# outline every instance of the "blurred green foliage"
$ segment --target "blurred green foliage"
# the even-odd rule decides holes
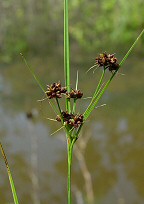
[[[20,52],[31,54],[45,55],[49,53],[63,53],[63,1],[59,0],[16,0],[13,1],[9,0],[2,0],[0,3],[0,60],[3,62],[12,62]],[[144,26],[144,21],[143,17],[144,11],[144,1],[142,0],[133,1],[127,0],[128,1],[122,0],[72,0],[68,3],[70,4],[69,12],[70,16],[70,26],[71,46],[77,49],[78,47],[83,49],[87,52],[92,52],[98,49],[104,50],[108,48],[116,48],[129,47],[136,38]],[[137,49],[140,50],[142,46],[140,42]],[[140,40],[144,42],[144,38]]]

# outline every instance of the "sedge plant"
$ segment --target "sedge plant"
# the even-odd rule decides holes
[[[87,120],[91,114],[95,109],[99,101],[105,92],[115,76],[123,64],[130,54],[139,39],[143,35],[144,31],[143,29],[124,57],[119,64],[115,54],[109,54],[105,52],[96,57],[94,65],[87,71],[89,71],[92,69],[101,67],[102,73],[98,84],[96,87],[90,102],[84,113],[79,114],[76,111],[77,100],[81,100],[83,93],[82,91],[78,89],[78,75],[77,73],[76,85],[75,89],[71,89],[70,76],[70,55],[69,32],[69,21],[68,16],[69,18],[68,10],[69,12],[68,6],[69,0],[64,0],[64,63],[65,83],[64,87],[60,82],[54,82],[53,84],[47,85],[47,90],[42,86],[40,81],[32,69],[28,64],[26,60],[22,54],[21,55],[26,65],[32,74],[38,84],[44,93],[50,105],[56,114],[56,118],[55,120],[61,123],[61,127],[65,130],[67,145],[67,162],[68,166],[67,177],[67,200],[68,204],[72,204],[71,187],[71,175],[72,165],[73,149],[76,142],[80,135],[81,130]],[[18,201],[15,188],[13,184],[13,181],[4,151],[1,144],[0,147],[8,170],[8,174],[10,178],[10,181],[15,204],[18,204]],[[62,110],[60,100],[63,97],[65,97],[65,110]],[[107,71],[111,72],[110,78],[104,84],[105,75]]]

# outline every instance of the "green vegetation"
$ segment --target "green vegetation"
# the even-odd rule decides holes
[[[101,54],[96,58],[96,62],[92,68],[97,67],[103,67],[103,71],[100,79],[95,91],[89,104],[84,114],[80,114],[76,112],[76,104],[77,100],[82,98],[83,94],[78,88],[78,74],[76,81],[76,89],[71,89],[70,77],[71,73],[70,70],[69,37],[69,7],[68,0],[65,0],[64,3],[64,59],[65,81],[66,87],[62,87],[61,82],[50,84],[52,85],[47,85],[47,90],[45,91],[46,97],[51,105],[56,114],[58,113],[56,120],[62,124],[62,128],[65,130],[67,142],[68,172],[67,176],[68,180],[68,204],[72,204],[71,189],[71,173],[72,163],[73,149],[74,145],[78,138],[82,128],[84,124],[93,111],[96,107],[99,101],[112,81],[119,69],[128,57],[138,41],[144,33],[144,29],[143,29],[122,60],[118,65],[117,58],[112,54],[108,54],[105,52]],[[62,94],[66,96],[66,109],[67,110],[63,111],[60,104],[60,99],[62,98]],[[43,91],[44,89],[34,73],[28,65],[24,57],[23,56],[24,61],[31,72],[36,81]],[[112,74],[105,84],[103,87],[103,85],[105,74],[108,69]],[[50,102],[51,100],[55,100],[55,104]],[[53,118],[49,120],[54,120]],[[71,111],[72,105],[73,107]]]
[[[45,88],[42,85],[32,69],[30,68],[22,54],[22,57],[27,67],[28,67],[36,81],[41,88],[45,95],[49,103],[56,114],[56,121],[60,122],[62,126],[60,127],[65,130],[67,143],[68,171],[68,176],[67,174],[68,182],[68,204],[72,204],[71,187],[71,176],[72,164],[73,148],[80,134],[82,128],[88,118],[95,109],[99,101],[112,81],[121,66],[125,61],[135,46],[138,41],[144,33],[143,29],[133,44],[124,57],[120,63],[117,62],[117,59],[114,54],[108,54],[105,52],[101,53],[96,59],[94,66],[91,68],[97,68],[102,67],[102,73],[101,77],[89,104],[86,110],[83,114],[79,114],[76,110],[76,105],[77,100],[82,98],[83,94],[78,88],[78,72],[77,74],[76,85],[76,89],[71,89],[70,77],[71,73],[70,72],[70,58],[69,49],[70,51],[69,42],[69,34],[76,38],[79,43],[88,48],[88,50],[92,49],[89,43],[85,43],[84,36],[81,32],[82,28],[79,24],[80,31],[77,27],[73,33],[73,27],[69,26],[69,8],[72,8],[72,12],[76,5],[81,9],[84,4],[84,1],[80,1],[81,5],[76,1],[72,2],[72,4],[68,5],[68,0],[64,0],[64,59],[65,81],[65,87],[62,87],[61,82],[55,83],[55,82],[50,85],[47,85],[47,89],[45,92]],[[2,146],[0,142],[0,148],[2,152],[5,162],[7,169],[11,187],[15,204],[18,204],[18,200],[13,180],[11,174],[7,159]],[[64,94],[65,98],[66,109],[63,111],[61,107],[60,100]],[[105,4],[104,6],[103,1],[99,6],[103,8],[110,8],[107,10],[105,11],[110,11],[114,4]],[[110,71],[111,74],[108,80],[104,84],[104,79],[106,71]],[[106,33],[105,27],[101,28],[100,26],[100,31]],[[104,48],[100,41],[97,47]],[[10,59],[9,57],[13,55],[7,55],[8,58],[4,58],[7,57],[3,55],[4,59]],[[90,8],[93,9],[94,1]],[[100,24],[99,21],[99,25],[103,22],[105,22],[103,18]],[[100,36],[103,34],[98,32],[98,35]],[[70,15],[71,18],[74,15],[70,14]],[[106,44],[110,44],[106,40]],[[79,10],[78,14],[82,13]],[[85,13],[84,11],[84,15],[88,17]],[[53,118],[49,120],[54,120]],[[89,36],[87,40],[90,38]],[[125,38],[124,41],[125,46]],[[89,9],[89,3],[88,6]]]
[[[53,53],[56,55],[61,50],[62,54],[63,40],[63,19],[62,15],[63,11],[63,1],[41,0],[42,1],[34,0],[25,1],[19,0],[14,3],[10,0],[2,0],[0,9],[1,17],[0,42],[0,60],[4,62],[10,62],[17,59],[18,54],[21,52],[30,55],[38,55],[45,56],[49,53]],[[70,34],[71,48],[75,50],[85,48],[87,52],[93,52],[98,50],[103,51],[104,49],[108,50],[117,49],[121,50],[130,46],[130,42],[134,41],[143,27],[144,2],[142,0],[132,1],[118,0],[120,1],[112,0],[91,1],[83,0],[74,0],[69,2],[70,9],[69,14],[70,26],[69,30]],[[136,50],[141,50],[142,46],[140,43]]]

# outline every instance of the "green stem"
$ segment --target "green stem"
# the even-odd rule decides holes
[[[88,117],[89,117],[92,111],[96,106],[102,96],[108,87],[114,77],[117,72],[117,69],[112,75],[105,85],[104,87],[99,94],[96,99],[89,108],[84,114],[85,121]]]
[[[94,94],[92,98],[92,101],[96,98],[97,94],[101,88],[102,83],[105,73],[105,68],[104,68],[100,79]]]
[[[73,106],[73,108],[72,113],[75,114],[76,108],[76,103],[77,99],[74,99]]]
[[[69,28],[68,13],[68,0],[64,0],[64,63],[65,77],[65,81],[68,92],[70,92],[70,62],[69,47]],[[66,108],[70,114],[71,111],[70,102],[70,99],[67,98],[66,101]]]
[[[40,81],[36,75],[35,74],[33,70],[29,65],[27,62],[26,58],[24,57],[22,53],[20,53],[21,56],[25,64],[31,73],[37,83],[44,93],[45,93],[45,90],[42,85]]]
[[[134,42],[124,57],[120,63],[120,66],[122,66],[122,65],[128,57],[135,46],[137,42],[141,37],[144,33],[144,28]]]
[[[101,87],[105,73],[105,68],[102,73],[101,77],[98,84],[93,96],[91,101],[84,114],[84,116],[87,116],[88,112],[89,112],[90,108],[92,105],[94,101],[97,97],[101,88]]]
[[[72,160],[73,151],[74,143],[76,142],[76,138],[70,139],[70,136],[68,139],[68,145],[67,143],[68,147],[68,204],[71,204],[72,203],[71,192],[71,174]]]
[[[68,145],[68,204],[71,204],[71,167],[72,163],[71,152],[71,147],[69,143]]]

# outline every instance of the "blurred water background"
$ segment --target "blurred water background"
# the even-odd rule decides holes
[[[47,118],[55,118],[55,114],[51,110],[47,101],[37,102],[45,96],[36,83],[23,62],[19,53],[21,52],[26,56],[27,60],[44,85],[59,81],[64,85],[63,61],[63,1],[57,0],[18,0],[0,0],[0,138],[7,155],[21,204],[67,204],[66,180],[67,170],[66,141],[62,130],[51,136],[52,133],[60,127],[56,122],[48,121]],[[73,172],[72,179],[73,199],[75,204],[88,204],[90,195],[96,204],[144,204],[144,80],[144,36],[139,42],[120,71],[124,75],[118,74],[106,92],[99,105],[107,104],[101,108],[97,108],[85,125],[80,138],[77,143],[73,160]],[[84,93],[84,97],[91,96],[94,91],[101,73],[101,69],[86,74],[87,70],[94,64],[96,56],[101,52],[116,53],[116,57],[121,60],[144,26],[144,0],[135,1],[115,0],[74,0],[69,2],[71,55],[71,85],[74,89],[77,70],[79,70],[79,87]],[[7,175],[2,156],[0,156],[0,204],[8,204],[13,203]],[[88,104],[89,100],[80,100],[78,112],[83,113]],[[87,189],[88,182],[93,184]],[[112,73],[107,73],[108,78]]]

